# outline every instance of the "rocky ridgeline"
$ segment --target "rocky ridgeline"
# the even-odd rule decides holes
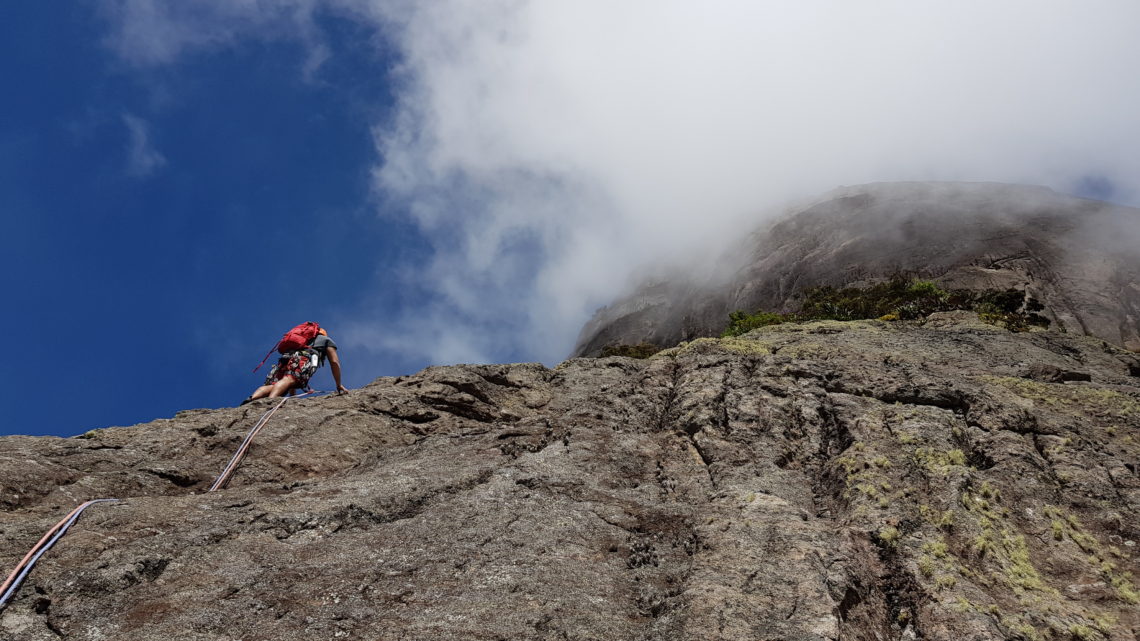
[[[699,339],[646,359],[573,359],[551,370],[536,364],[438,367],[407,377],[381,379],[346,396],[289,401],[263,431],[227,490],[204,493],[269,400],[241,408],[190,411],[145,425],[99,430],[71,439],[16,437],[0,438],[0,558],[7,571],[65,511],[86,498],[115,497],[123,502],[95,505],[41,562],[0,619],[0,637],[24,641],[93,640],[541,639],[594,640],[783,639],[1136,639],[1140,626],[1140,474],[1140,360],[1099,340],[1050,332],[1011,334],[957,311],[914,323],[872,321],[785,324],[729,339]]]
[[[901,274],[933,280],[945,289],[1016,290],[1039,302],[1052,327],[1072,334],[1089,335],[1140,352],[1140,209],[1062,195],[1042,187],[988,183],[911,182],[862,185],[837,189],[810,205],[787,211],[777,222],[760,224],[723,255],[718,269],[684,267],[659,281],[645,283],[597,312],[582,330],[574,355],[597,356],[608,346],[647,343],[669,347],[683,340],[720,335],[733,311],[791,312],[799,307],[807,291],[817,287],[864,287]],[[702,255],[700,265],[719,262]]]

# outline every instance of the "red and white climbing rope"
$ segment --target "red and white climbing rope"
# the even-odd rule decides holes
[[[82,512],[92,505],[101,502],[114,502],[120,499],[96,499],[85,502],[76,508],[48,531],[20,562],[0,587],[0,608],[4,607],[15,593],[23,581],[41,556],[57,542],[78,519]]]
[[[67,531],[87,508],[94,504],[104,502],[115,502],[121,499],[92,499],[77,507],[48,531],[24,557],[0,587],[0,609],[4,608],[13,596],[36,563]],[[285,404],[289,397],[283,397],[277,404],[264,413],[248,433],[240,446],[208,491],[212,492],[224,488],[247,453],[254,437],[268,422],[272,415]],[[296,396],[317,395],[327,393],[311,390]]]
[[[255,436],[267,424],[270,417],[280,409],[290,397],[286,396],[270,409],[266,411],[250,430],[245,438],[226,466],[207,492],[216,491],[225,487],[245,456]],[[318,395],[328,393],[323,391],[310,390],[293,397],[297,398],[312,395]]]
[[[226,466],[211,486],[208,491],[212,492],[224,488],[229,481],[232,475],[246,454],[256,434],[267,424],[270,417],[287,401],[289,397],[283,397],[277,404],[263,414],[247,434],[245,438]]]

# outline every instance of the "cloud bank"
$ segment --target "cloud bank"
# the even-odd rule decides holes
[[[1129,0],[1088,3],[1061,1],[921,3],[900,1],[794,3],[645,1],[609,2],[287,0],[166,3],[139,1],[115,4],[111,42],[122,57],[138,64],[163,64],[189,51],[202,51],[250,38],[290,38],[309,48],[312,74],[326,54],[316,16],[328,11],[372,26],[403,60],[392,77],[399,100],[395,117],[373,127],[379,160],[373,174],[381,215],[410,218],[435,247],[435,256],[407,279],[421,303],[378,325],[352,322],[354,341],[442,363],[523,358],[553,362],[566,355],[589,312],[618,295],[632,273],[683,255],[705,255],[785,204],[845,184],[900,180],[975,180],[1043,184],[1065,192],[1093,182],[1131,205],[1140,200],[1140,81],[1130,68],[1140,56],[1140,5]]]

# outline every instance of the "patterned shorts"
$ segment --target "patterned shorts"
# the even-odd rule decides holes
[[[301,388],[307,388],[309,380],[319,365],[319,353],[313,349],[303,349],[283,354],[269,372],[265,380],[265,385],[272,385],[287,375],[292,377],[296,382],[294,387]]]

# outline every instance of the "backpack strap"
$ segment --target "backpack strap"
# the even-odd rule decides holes
[[[253,371],[255,374],[259,368],[265,363],[270,355],[277,349],[277,345],[274,345],[258,365],[258,366],[253,369]]]

